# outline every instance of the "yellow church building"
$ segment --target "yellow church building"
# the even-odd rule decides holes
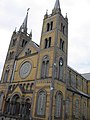
[[[64,17],[61,12],[60,4],[59,0],[56,0],[54,7],[51,14],[49,16],[47,12],[44,16],[42,28],[41,38],[40,41],[40,45],[36,44],[32,39],[32,31],[29,35],[27,32],[27,28],[28,10],[26,16],[23,23],[18,31],[15,30],[12,35],[10,43],[5,62],[2,74],[0,85],[0,120],[90,120],[90,74],[84,74],[82,75],[70,67],[69,67],[67,63],[68,51],[68,20],[67,15]]]

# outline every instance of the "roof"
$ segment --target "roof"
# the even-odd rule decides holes
[[[90,95],[87,94],[79,90],[74,87],[69,88],[68,86],[67,90],[74,92],[83,96],[90,98]]]
[[[90,80],[90,73],[86,73],[82,74],[82,75],[85,79]]]
[[[76,73],[80,76],[84,78],[86,79],[84,80],[90,81],[90,73],[86,73],[82,74],[79,73],[75,70],[69,66],[66,67],[68,68]]]
[[[39,45],[33,41],[32,41],[34,44],[35,45],[38,47],[39,47]]]

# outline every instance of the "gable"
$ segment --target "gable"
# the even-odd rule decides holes
[[[22,94],[22,91],[19,85],[18,84],[14,87],[12,87],[9,91],[9,95],[11,92],[11,94],[15,93],[19,93]]]
[[[39,47],[35,42],[31,41],[30,42],[29,41],[23,49],[18,56],[18,58],[22,58],[23,57],[32,55],[39,52]]]

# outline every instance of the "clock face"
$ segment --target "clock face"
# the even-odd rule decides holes
[[[29,74],[31,70],[31,66],[32,67],[30,62],[26,61],[28,62],[25,62],[21,65],[19,73],[21,78],[26,78]]]

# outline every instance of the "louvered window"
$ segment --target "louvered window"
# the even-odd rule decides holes
[[[42,63],[41,74],[41,78],[45,78],[48,77],[48,73],[49,65],[49,60],[48,56],[44,56]]]

